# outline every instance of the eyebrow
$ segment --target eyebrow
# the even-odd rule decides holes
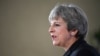
[[[53,23],[63,23],[58,21],[56,22]]]

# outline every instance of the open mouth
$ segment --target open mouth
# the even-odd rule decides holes
[[[52,35],[51,34],[52,40],[55,40],[57,37],[58,36]]]

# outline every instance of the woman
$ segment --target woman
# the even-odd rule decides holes
[[[49,16],[49,20],[50,24],[49,32],[51,36],[53,43],[53,45],[62,47],[65,51],[65,54],[62,56],[99,56],[99,55],[95,49],[89,45],[88,45],[84,39],[87,33],[88,26],[87,19],[87,18],[84,12],[78,7],[74,5],[70,4],[69,5],[63,4],[59,4],[61,5],[56,5],[52,10]]]

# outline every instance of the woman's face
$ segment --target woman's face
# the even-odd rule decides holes
[[[56,20],[56,19],[51,20],[50,23],[49,33],[50,33],[53,43],[53,45],[57,46],[61,46],[64,47],[67,43],[68,45],[68,41],[70,38],[70,33],[67,29],[67,26],[64,20],[60,17]]]

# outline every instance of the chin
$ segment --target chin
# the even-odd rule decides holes
[[[59,43],[55,42],[53,42],[54,47],[55,46],[59,46]]]

